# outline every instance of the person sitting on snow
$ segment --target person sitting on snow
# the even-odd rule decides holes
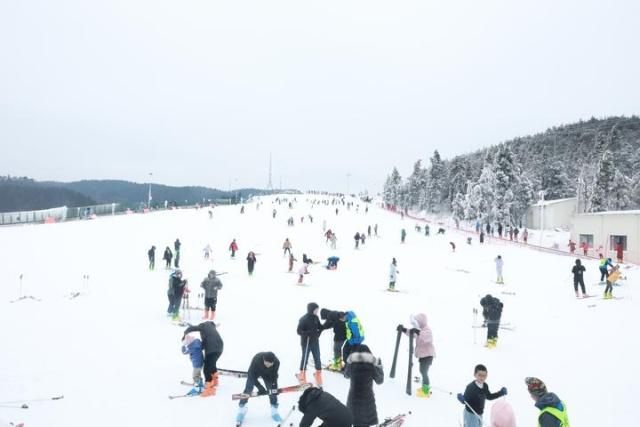
[[[338,262],[340,259],[341,258],[334,256],[332,256],[327,259],[328,263],[326,267],[329,270],[336,270],[337,268]]]

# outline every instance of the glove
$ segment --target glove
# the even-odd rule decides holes
[[[464,395],[462,393],[458,393],[457,398],[460,403],[465,404],[465,402]]]
[[[506,396],[507,394],[507,389],[506,387],[502,387],[500,391],[501,391],[502,396]]]
[[[376,365],[381,367],[382,365],[381,358],[377,358]]]
[[[399,324],[396,329],[399,332],[406,332],[406,328],[404,328],[402,324]]]
[[[420,330],[416,328],[413,328],[409,331],[412,333],[416,335],[419,335],[420,331]]]

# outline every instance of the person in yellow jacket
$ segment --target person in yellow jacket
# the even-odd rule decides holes
[[[538,418],[538,427],[570,427],[565,403],[560,400],[558,396],[553,393],[547,391],[546,385],[540,379],[533,377],[526,377],[525,382],[531,398],[535,401],[535,405],[540,411]]]
[[[605,299],[609,299],[613,298],[612,293],[612,288],[614,283],[619,279],[621,274],[619,265],[614,266],[606,279],[606,284],[604,296]]]

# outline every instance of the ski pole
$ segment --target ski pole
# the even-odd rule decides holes
[[[22,285],[23,274],[21,273],[19,276],[19,299],[22,298],[23,293],[22,290],[23,286]]]
[[[64,398],[64,397],[65,396],[61,395],[60,396],[56,396],[47,398],[25,399],[20,400],[8,401],[0,401],[0,405],[12,404],[27,403],[39,402],[43,401],[56,400],[60,400]]]
[[[301,369],[301,371],[306,371],[306,368],[308,360],[308,351],[310,338],[311,337],[307,336],[306,346],[305,347],[305,351],[303,359],[303,365]]]
[[[478,312],[477,308],[474,307],[473,310],[473,324],[476,325],[477,323],[477,316]],[[477,344],[477,337],[476,330],[474,327],[474,345]]]
[[[465,399],[464,402],[464,403],[470,410],[480,421],[482,425],[485,425],[485,423],[483,419],[470,405]]]

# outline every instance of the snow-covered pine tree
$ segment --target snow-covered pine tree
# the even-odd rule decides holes
[[[631,197],[632,193],[631,189],[632,183],[631,179],[626,176],[619,170],[615,167],[613,181],[612,179],[608,200],[608,210],[623,210],[631,208]]]
[[[567,167],[559,160],[554,160],[550,158],[542,164],[541,189],[545,191],[545,200],[554,200],[569,197],[573,192],[569,178],[567,174]]]
[[[385,203],[397,206],[399,205],[400,197],[399,198],[400,188],[402,184],[402,179],[396,167],[394,167],[392,173],[388,177],[385,183],[383,191],[383,199]]]
[[[451,205],[458,193],[465,194],[467,189],[467,183],[471,176],[470,164],[467,158],[462,156],[456,156],[448,163],[448,178],[446,182],[448,198],[448,201]]]
[[[451,205],[452,215],[454,219],[459,221],[465,219],[465,198],[462,193],[458,192],[455,197]]]
[[[495,198],[496,179],[492,163],[486,163],[477,182],[472,187],[471,194],[466,209],[468,214],[475,212],[475,218],[479,218],[485,223],[493,222],[495,218],[493,209]],[[474,219],[471,215],[468,219]]]
[[[422,165],[421,159],[415,162],[413,172],[408,178],[408,198],[410,207],[415,208],[420,208],[427,182],[426,172]]]
[[[446,187],[446,169],[437,150],[435,150],[433,155],[430,160],[431,164],[428,170],[428,178],[426,196],[426,207],[427,211],[436,213],[440,211],[441,203],[446,195],[444,192]]]
[[[535,191],[534,183],[527,173],[519,172],[516,184],[514,187],[514,202],[512,206],[512,216],[516,225],[522,226],[522,219],[526,214],[529,207],[534,199]]]
[[[613,182],[615,175],[615,168],[611,159],[612,155],[610,151],[605,148],[598,164],[595,180],[590,188],[590,212],[601,212],[607,210],[609,206],[609,195],[612,189]]]
[[[514,200],[513,188],[516,183],[513,158],[512,152],[508,146],[504,145],[500,147],[495,160],[494,170],[495,176],[495,194],[492,208],[494,212],[496,221],[506,225],[513,225],[512,211]]]

